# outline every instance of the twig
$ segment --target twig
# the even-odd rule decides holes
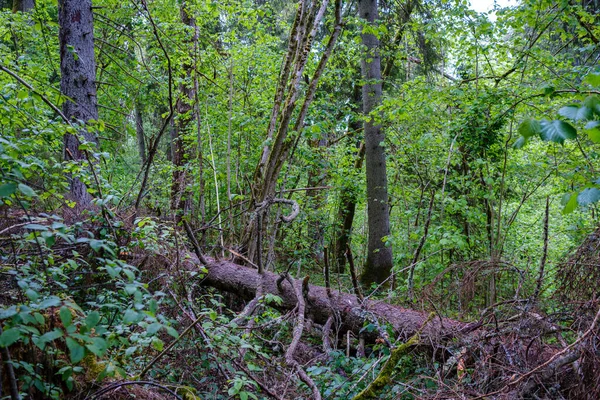
[[[331,340],[329,335],[330,335],[332,325],[334,321],[334,316],[330,315],[323,327],[322,335],[323,349],[326,354],[329,354],[332,350]]]
[[[364,298],[362,294],[359,286],[355,267],[352,254],[350,245],[348,243],[346,250],[346,255],[349,265],[351,276],[353,286],[355,294],[360,304],[364,303]]]
[[[10,75],[32,92],[40,97],[44,103],[45,103],[62,118],[64,122],[71,125],[69,120],[56,105],[55,105],[45,96],[34,88],[24,80],[15,73],[9,69],[2,65],[0,65],[0,70]]]
[[[181,305],[173,291],[169,290],[169,293],[177,305],[180,309],[192,322],[196,320],[196,316],[192,308],[190,308],[189,312]],[[229,375],[224,369],[219,359],[214,355],[212,351],[207,351],[208,354],[213,360],[216,364],[219,371],[223,376],[227,380],[231,379]],[[205,341],[208,350],[210,350],[214,347],[200,324],[196,323],[195,327]],[[188,294],[188,299],[190,297]]]
[[[289,205],[292,207],[292,211],[289,215],[285,216],[286,215],[281,215],[281,220],[287,223],[289,223],[293,221],[299,214],[300,210],[299,204],[295,201],[290,199],[278,198],[274,198],[270,201],[273,203],[281,203]]]
[[[304,318],[305,308],[305,303],[302,292],[302,285],[295,282],[288,274],[287,279],[289,280],[296,295],[298,306],[298,313],[295,325],[293,331],[293,337],[285,356],[286,363],[294,368],[303,382],[312,390],[312,395],[314,400],[321,400],[321,395],[315,383],[306,373],[298,362],[294,358],[294,354],[299,343],[304,329],[305,317]]]
[[[8,232],[13,229],[27,225],[31,223],[32,222],[23,222],[25,223],[21,223],[13,225],[4,229],[0,231],[0,235],[4,234],[4,233]]]
[[[187,235],[192,244],[195,253],[198,258],[203,265],[208,265],[208,263],[206,259],[202,253],[198,243],[192,230],[185,218],[182,222]]]
[[[408,293],[409,299],[412,303],[414,299],[414,273],[417,263],[418,259],[426,241],[431,220],[433,207],[435,198],[435,191],[432,191],[429,206],[427,219],[425,223],[424,230],[423,234],[417,247],[414,254],[411,264],[409,272],[408,283]]]
[[[245,262],[247,263],[258,270],[258,266],[246,257],[239,253],[227,247],[223,248],[235,256],[241,259]]]
[[[139,375],[140,379],[144,377],[145,375],[158,360],[159,360],[169,351],[198,323],[205,316],[200,316],[180,334],[178,338],[177,338],[172,342],[160,353],[143,369]]]
[[[542,287],[544,275],[544,271],[547,257],[548,244],[549,224],[549,195],[546,199],[546,204],[544,221],[543,240],[543,251],[540,263],[539,275],[538,278],[535,291],[532,298],[532,304],[536,303]]]
[[[332,297],[330,283],[330,271],[329,264],[328,249],[329,248],[325,247],[324,252],[324,272],[325,282],[326,292],[329,299]]]
[[[242,369],[247,376],[255,382],[264,391],[270,396],[275,399],[280,400],[283,398],[279,396],[275,393],[265,384],[251,373],[243,364],[239,363],[235,360],[233,360],[233,362],[238,368]]]
[[[85,400],[98,398],[103,395],[114,389],[124,386],[137,385],[145,385],[154,386],[160,388],[165,391],[179,400],[184,400],[180,396],[168,388],[164,386],[154,382],[148,381],[127,381],[123,382],[116,383],[104,388],[93,394],[85,398]]]
[[[262,295],[257,292],[257,296],[248,303],[245,307],[235,318],[230,321],[229,325],[238,325],[238,326],[242,323],[244,319],[248,318],[253,315],[260,302]]]

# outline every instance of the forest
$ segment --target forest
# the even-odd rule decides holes
[[[0,399],[242,399],[599,399],[600,387],[600,0],[521,0],[515,1],[409,0],[0,0]]]

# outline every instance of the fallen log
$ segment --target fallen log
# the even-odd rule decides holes
[[[306,303],[306,314],[317,323],[325,324],[330,315],[338,315],[344,331],[351,329],[357,336],[365,324],[374,321],[381,323],[389,323],[394,329],[397,335],[397,339],[404,341],[413,336],[423,325],[428,318],[428,313],[413,310],[375,300],[366,300],[361,304],[355,295],[339,292],[331,289],[332,298],[328,297],[326,288],[309,284],[308,297]],[[248,301],[254,299],[261,277],[257,270],[246,267],[227,261],[213,261],[206,264],[208,272],[201,283],[224,291],[233,293]],[[481,324],[475,323],[466,323],[446,318],[436,317],[433,321],[429,322],[420,335],[422,344],[439,344],[443,341],[459,337],[478,328]],[[294,309],[298,303],[293,289],[285,279],[278,285],[279,275],[266,271],[263,276],[263,294],[272,294],[281,297],[282,305],[272,305],[284,311]],[[370,339],[376,338],[376,333],[363,332]]]
[[[548,345],[550,355],[539,359],[536,368],[526,364],[519,374],[515,374],[514,360],[507,355],[505,361],[502,352],[497,349],[505,349],[504,344],[498,348],[497,344],[509,340],[514,342],[513,330],[490,332],[479,322],[467,323],[437,316],[431,320],[429,314],[375,300],[366,300],[361,303],[355,295],[331,290],[330,298],[325,287],[309,285],[305,303],[305,314],[315,322],[325,325],[332,315],[340,323],[342,332],[349,330],[364,337],[372,343],[379,335],[378,329],[371,332],[360,332],[367,323],[379,324],[388,323],[394,328],[397,340],[431,350],[443,347],[452,339],[457,339],[462,349],[450,360],[465,359],[470,351],[487,353],[471,358],[474,370],[480,367],[484,374],[491,365],[481,365],[477,360],[487,360],[494,358],[496,362],[493,368],[499,376],[499,385],[483,388],[481,398],[485,398],[489,395],[505,394],[512,398],[519,398],[519,394],[524,395],[536,392],[544,382],[554,382],[556,375],[568,380],[577,378],[575,371],[570,365],[579,358],[580,352],[568,352],[594,330],[600,317],[600,310],[590,328],[580,339],[560,351]],[[270,305],[283,311],[293,310],[298,304],[296,293],[288,281],[273,273],[266,272],[261,276],[257,270],[242,266],[229,261],[210,261],[205,265],[208,271],[201,284],[235,294],[241,298],[250,301],[255,298],[257,289],[262,278],[262,293],[277,295],[283,300],[281,304]],[[531,343],[531,336],[525,335],[518,345],[528,350]],[[418,344],[414,343],[415,335],[419,337]],[[481,346],[486,343],[492,346]]]

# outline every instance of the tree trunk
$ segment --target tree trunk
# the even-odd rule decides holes
[[[95,79],[95,73],[96,67],[94,51],[93,17],[91,0],[58,0],[58,13],[61,68],[61,93],[68,98],[63,105],[63,114],[75,123],[98,119]],[[87,158],[85,151],[79,150],[83,140],[97,146],[98,140],[95,134],[83,128],[76,134],[66,133],[64,137],[65,160],[83,160]],[[73,175],[70,182],[71,194],[80,209],[90,208],[92,197],[88,192],[86,186],[77,176]]]
[[[343,185],[340,191],[340,202],[334,228],[334,243],[333,247],[336,260],[337,269],[338,273],[343,273],[345,268],[346,258],[346,250],[350,240],[356,207],[357,197],[357,183],[351,176]],[[364,159],[365,149],[364,143],[361,141],[359,146],[354,164],[354,172],[357,173],[362,169]],[[354,138],[357,132],[361,130],[363,126],[362,122],[356,117],[351,117],[348,125],[348,129],[350,138]],[[352,103],[353,111],[357,114],[359,113],[361,97],[361,89],[359,85],[355,85],[353,92]]]
[[[343,272],[345,268],[346,258],[346,249],[349,243],[351,235],[356,206],[357,197],[355,191],[357,186],[353,181],[342,187],[340,195],[340,205],[338,211],[338,217],[334,231],[335,241],[333,248],[335,252],[336,262],[339,274]],[[405,33],[413,11],[419,3],[419,0],[408,0],[402,8],[399,19],[400,24],[393,39],[393,43],[392,52],[385,64],[382,74],[382,85],[390,75],[396,59],[397,50],[396,49],[401,43]],[[364,141],[360,144],[354,164],[355,171],[362,169],[365,153]],[[358,114],[359,111],[361,98],[360,87],[356,84],[353,93],[352,104]],[[357,132],[362,128],[362,124],[357,118],[351,118],[349,125],[349,132]]]
[[[13,0],[13,4],[12,11],[15,12],[27,12],[32,11],[35,7],[35,1],[33,0]]]
[[[187,166],[191,159],[190,154],[192,154],[188,149],[189,145],[186,144],[185,135],[188,130],[194,117],[192,111],[192,107],[195,97],[195,88],[192,82],[192,77],[193,67],[190,59],[184,66],[186,78],[180,85],[179,89],[182,94],[177,101],[176,105],[177,117],[175,121],[175,126],[172,132],[172,161],[175,167],[173,171],[171,193],[171,208],[175,213],[175,220],[178,224],[184,215],[190,208],[192,199],[191,195],[189,173]],[[181,6],[180,13],[181,19],[184,24],[192,28],[194,33],[192,40],[194,43],[197,39],[195,25],[195,21],[189,14],[187,8],[187,2],[183,2]]]
[[[361,63],[363,78],[365,82],[363,89],[363,112],[368,118],[364,125],[368,216],[368,254],[361,280],[364,285],[368,286],[372,283],[381,283],[389,277],[392,266],[392,248],[383,242],[390,233],[388,194],[387,188],[386,159],[383,143],[384,135],[380,125],[371,114],[381,103],[382,92],[381,69],[378,38],[369,32],[361,34],[363,45],[365,49]],[[378,18],[378,9],[377,0],[359,0],[359,15],[370,27],[376,27],[376,22]]]

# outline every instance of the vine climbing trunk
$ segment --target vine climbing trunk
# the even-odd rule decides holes
[[[381,67],[378,37],[373,32],[377,32],[378,8],[378,0],[359,0],[359,14],[364,24],[362,36],[363,50],[361,65],[364,83],[362,92],[363,100],[363,112],[367,118],[364,124],[366,177],[367,185],[368,229],[368,252],[364,270],[360,280],[366,287],[373,283],[380,283],[386,280],[390,275],[392,264],[392,248],[384,242],[390,233],[389,210],[387,184],[386,157],[383,145],[384,135],[380,124],[377,120],[376,109],[381,103],[382,93]]]
[[[95,79],[96,67],[94,51],[93,17],[91,0],[58,0],[58,7],[61,81],[61,92],[66,99],[63,105],[63,114],[74,123],[87,122],[98,119]],[[64,159],[69,160],[80,161],[88,158],[85,148],[95,147],[99,144],[95,134],[88,129],[81,127],[78,132],[67,132],[64,137]],[[70,179],[70,192],[79,209],[90,208],[92,197],[88,191],[85,183],[74,173]]]

